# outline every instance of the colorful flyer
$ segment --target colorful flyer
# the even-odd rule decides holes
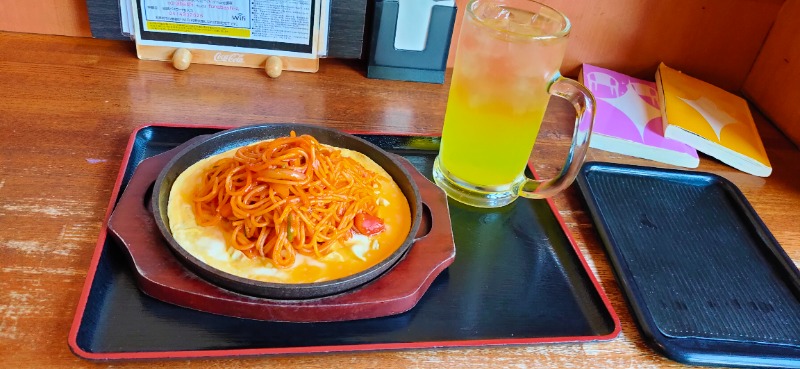
[[[689,168],[696,168],[699,164],[699,157],[695,149],[679,141],[663,137],[662,117],[656,83],[643,80],[610,70],[583,63],[580,79],[596,98],[596,115],[594,129],[590,143],[591,147],[603,150]]]

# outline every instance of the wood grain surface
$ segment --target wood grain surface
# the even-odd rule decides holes
[[[243,125],[268,122],[302,122],[350,130],[437,134],[441,129],[449,80],[443,85],[367,80],[363,64],[324,59],[318,74],[286,73],[278,79],[268,79],[260,70],[196,64],[182,73],[168,63],[137,60],[131,43],[83,38],[0,33],[0,261],[0,355],[3,367],[16,368],[207,368],[501,368],[677,368],[683,366],[658,355],[642,341],[613,275],[588,214],[574,186],[554,199],[560,212],[622,321],[621,336],[606,342],[495,347],[411,350],[233,359],[214,359],[109,363],[95,363],[76,358],[67,347],[67,337],[96,242],[130,133],[137,127],[154,122],[175,122],[202,125]],[[775,170],[771,177],[763,179],[740,172],[703,156],[699,170],[720,174],[737,184],[792,259],[800,261],[800,177],[796,173],[800,151],[761,117],[757,117],[758,127]],[[544,177],[557,172],[566,152],[572,115],[567,104],[552,102],[534,154],[536,168]],[[654,163],[592,150],[589,159],[650,165]]]
[[[89,16],[87,10],[87,2],[83,0],[3,0],[0,4],[0,30],[9,31],[87,37],[92,35],[89,26]]]
[[[651,80],[658,64],[662,61],[675,68],[732,91],[738,91],[744,82],[779,11],[786,0],[603,0],[594,1],[540,0],[566,14],[574,26],[562,73],[575,76],[580,63],[590,63]],[[4,0],[0,5],[0,30],[120,39],[119,30],[118,0]],[[364,0],[331,0],[331,21],[330,56],[340,58],[358,58],[362,51],[362,30],[369,27],[368,2]],[[456,41],[467,0],[456,0],[459,8],[454,34]],[[449,66],[453,65],[453,52],[457,42],[451,42]]]
[[[784,5],[754,65],[746,80],[743,91],[750,100],[795,143],[800,145],[800,111],[793,102],[800,100],[800,22],[796,22],[800,14],[800,0],[788,0]]]

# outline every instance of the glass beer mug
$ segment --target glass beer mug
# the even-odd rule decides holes
[[[467,5],[461,29],[449,94],[440,150],[434,165],[434,180],[453,199],[477,207],[500,207],[510,203],[520,196],[530,198],[544,198],[554,195],[571,184],[584,160],[594,119],[594,98],[586,88],[576,81],[559,76],[559,70],[566,48],[571,23],[563,14],[545,5],[529,0],[472,0]],[[577,111],[572,144],[563,169],[555,178],[548,180],[526,179],[524,172],[542,122],[549,99],[552,95],[567,99]]]

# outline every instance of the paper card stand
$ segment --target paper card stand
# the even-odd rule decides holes
[[[134,36],[138,58],[145,60],[170,61],[177,70],[184,70],[194,63],[257,68],[264,68],[268,76],[277,78],[284,70],[306,72],[317,72],[319,68],[319,55],[318,51],[320,34],[320,3],[326,0],[311,0],[310,25],[308,43],[304,45],[300,43],[296,44],[265,41],[254,38],[228,37],[217,35],[189,34],[174,32],[144,30],[143,7],[164,2],[159,0],[132,0],[134,6],[133,10]],[[194,23],[188,19],[172,23],[160,21],[156,23],[190,27],[206,27],[207,25]],[[244,47],[236,46],[240,41],[253,43]],[[296,51],[291,49],[298,45],[306,50]],[[178,2],[187,6],[193,6],[191,2]],[[248,1],[241,4],[243,8],[250,5]],[[257,24],[256,20],[250,20],[249,25]],[[244,14],[250,14],[249,8],[244,10]],[[212,29],[221,27],[207,26]],[[248,36],[251,29],[246,29]],[[267,4],[270,0],[263,0]],[[191,9],[179,9],[185,11]],[[238,16],[244,16],[240,12]],[[274,45],[274,49],[269,46]]]

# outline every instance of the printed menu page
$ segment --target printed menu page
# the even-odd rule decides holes
[[[319,0],[136,0],[134,4],[139,7],[133,14],[139,19],[134,20],[137,42],[144,45],[165,46],[172,46],[176,43],[207,45],[217,45],[220,49],[235,48],[257,50],[261,49],[283,51],[285,55],[306,54],[316,57],[316,34],[319,28]]]

